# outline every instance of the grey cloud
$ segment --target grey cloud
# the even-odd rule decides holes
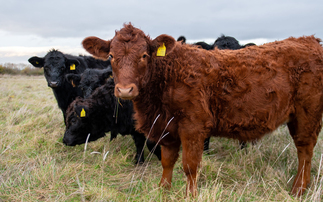
[[[293,35],[298,36],[303,35],[316,34],[323,37],[323,29],[321,25],[323,21],[323,1],[280,1],[276,0],[266,1],[196,1],[192,0],[182,1],[173,1],[169,0],[159,1],[148,1],[144,0],[138,1],[125,0],[121,1],[99,1],[95,0],[89,1],[80,0],[80,1],[64,0],[48,1],[32,0],[30,1],[5,1],[0,8],[0,18],[5,20],[0,20],[0,29],[16,33],[35,34],[44,37],[81,37],[89,35],[112,35],[116,29],[120,29],[125,22],[132,22],[135,26],[139,27],[154,37],[162,33],[166,33],[174,36],[185,35],[189,38],[217,38],[221,33],[234,36],[241,40],[251,38],[267,37],[272,38],[284,38]]]

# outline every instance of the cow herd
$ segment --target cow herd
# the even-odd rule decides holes
[[[67,55],[57,50],[50,50],[45,57],[32,57],[28,60],[33,66],[44,69],[44,74],[48,84],[52,89],[59,107],[62,111],[66,128],[63,140],[64,144],[71,146],[97,140],[109,132],[111,141],[119,134],[124,135],[131,134],[136,146],[136,163],[144,163],[142,152],[144,145],[161,160],[163,170],[160,186],[167,188],[171,186],[173,169],[178,157],[181,145],[183,169],[187,178],[187,194],[197,195],[197,173],[202,157],[203,150],[208,150],[210,136],[238,139],[242,149],[250,141],[255,141],[274,130],[282,124],[286,123],[297,149],[298,161],[298,170],[290,193],[296,196],[302,195],[310,183],[310,173],[313,150],[320,132],[323,109],[323,49],[320,44],[321,40],[313,36],[287,39],[257,46],[253,43],[242,45],[234,38],[222,35],[211,45],[204,42],[187,44],[185,37],[181,36],[176,41],[173,37],[164,34],[152,39],[141,30],[129,23],[119,30],[111,40],[105,40],[95,37],[87,37],[82,42],[84,49],[96,57]]]

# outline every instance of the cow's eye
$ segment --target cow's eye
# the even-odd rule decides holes
[[[71,121],[72,124],[75,124],[76,123],[76,119],[74,118],[72,118]]]
[[[110,60],[114,57],[113,56],[112,54],[109,54],[108,60]]]
[[[141,57],[144,58],[148,57],[147,56],[147,54],[145,54]]]

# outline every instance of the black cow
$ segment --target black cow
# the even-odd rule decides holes
[[[195,45],[201,47],[203,49],[208,50],[212,50],[213,49],[213,45],[209,45],[208,43],[204,42],[197,42],[192,45]]]
[[[98,88],[87,98],[76,98],[70,105],[67,110],[66,125],[66,129],[63,140],[65,145],[72,146],[85,143],[88,135],[90,133],[89,141],[94,141],[105,136],[105,132],[111,131],[111,136],[119,134],[124,135],[130,134],[134,141],[137,149],[136,156],[136,163],[144,163],[144,157],[142,153],[146,139],[144,134],[137,132],[134,127],[134,122],[132,118],[133,112],[133,105],[131,101],[119,100],[114,96],[114,82],[111,78],[106,81],[105,85]],[[150,151],[153,151],[160,161],[161,158],[161,151],[160,147],[154,143],[147,140],[147,146]]]
[[[181,41],[183,45],[185,42],[186,44],[186,38],[184,36],[180,36],[177,40],[177,41]]]
[[[30,58],[28,60],[34,67],[39,68],[44,67],[44,75],[47,81],[48,86],[52,88],[53,92],[58,103],[59,108],[61,109],[64,117],[64,124],[66,119],[66,111],[70,103],[78,96],[82,96],[82,92],[80,88],[74,88],[70,83],[66,81],[65,76],[68,73],[79,73],[83,72],[86,68],[97,68],[102,69],[106,68],[110,65],[110,61],[105,61],[99,60],[89,56],[75,56],[67,54],[63,54],[62,52],[53,49],[46,54],[45,57],[39,57],[35,56]]]
[[[209,50],[211,50],[215,48],[222,50],[226,49],[235,50],[255,45],[254,43],[249,43],[245,45],[240,45],[238,41],[233,37],[222,35],[215,40],[214,44],[211,45],[204,42],[197,42],[192,44],[195,45],[199,46],[204,49]],[[180,36],[177,40],[178,41],[182,41],[182,43],[184,43],[186,42],[186,38],[184,36]]]
[[[213,49],[213,45],[208,44],[205,42],[198,42],[194,43],[191,45],[195,45],[207,50],[209,50]],[[177,41],[181,41],[183,45],[185,42],[186,44],[186,38],[184,36],[180,36],[177,40]]]
[[[66,79],[74,85],[80,87],[83,92],[83,96],[84,98],[88,98],[92,93],[95,89],[105,84],[107,78],[109,78],[112,74],[112,70],[111,65],[106,69],[86,69],[83,73],[79,74],[68,74],[66,75]]]
[[[237,40],[233,37],[222,35],[220,35],[222,36],[217,38],[212,46],[212,49],[216,48],[216,47],[221,50],[228,49],[233,50],[237,50],[242,48],[242,47]]]

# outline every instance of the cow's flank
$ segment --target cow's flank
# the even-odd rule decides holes
[[[241,141],[250,141],[258,139],[286,122],[296,147],[299,161],[297,174],[292,185],[292,195],[302,195],[310,181],[311,160],[318,135],[321,129],[323,106],[323,50],[319,40],[313,36],[287,39],[259,46],[253,46],[246,49],[221,51],[217,49],[208,51],[178,42],[168,35],[161,35],[153,40],[142,31],[134,27],[130,24],[126,24],[111,40],[107,41],[92,37],[86,38],[83,42],[84,48],[97,57],[110,58],[115,81],[115,96],[133,100],[135,113],[136,129],[146,134],[151,130],[150,138],[162,145],[162,160],[163,172],[160,185],[166,187],[171,185],[173,168],[178,156],[180,145],[182,145],[182,160],[184,171],[187,177],[187,190],[195,196],[197,191],[196,176],[202,155],[204,138],[212,136],[219,136],[237,139]],[[166,54],[162,56],[156,56],[157,50],[166,47]]]

